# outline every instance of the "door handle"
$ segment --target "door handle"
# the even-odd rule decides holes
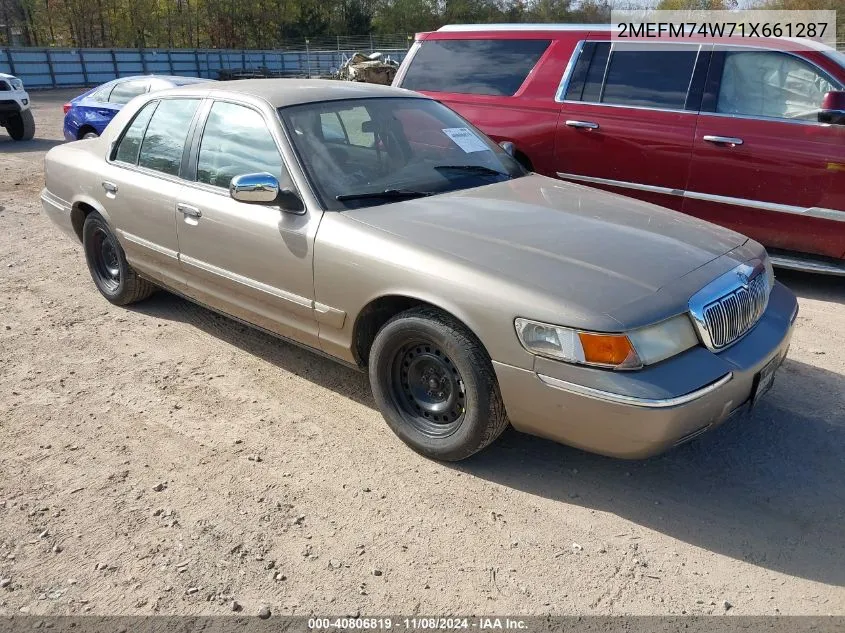
[[[117,185],[111,182],[107,181],[103,181],[102,184],[103,189],[108,193],[113,193],[111,194],[117,193],[118,189]]]
[[[582,129],[593,130],[597,129],[601,126],[595,122],[572,120],[566,120],[565,124],[570,127]]]
[[[704,135],[703,138],[704,141],[719,145],[728,145],[732,147],[742,145],[743,143],[743,139],[735,137],[729,137],[713,135]]]
[[[177,203],[176,208],[182,214],[187,217],[200,218],[202,215],[201,211],[197,208],[183,203]]]

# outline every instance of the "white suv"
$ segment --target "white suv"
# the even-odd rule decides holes
[[[30,107],[30,100],[21,80],[11,75],[0,73],[0,125],[6,129],[11,138],[17,141],[33,139],[35,130],[35,123]]]

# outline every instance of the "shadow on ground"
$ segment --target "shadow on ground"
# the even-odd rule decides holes
[[[5,129],[0,132],[0,153],[8,155],[21,154],[39,152],[46,152],[54,147],[63,143],[65,141],[52,139],[34,138],[28,141],[15,141],[3,133]]]
[[[784,269],[776,269],[776,278],[792,290],[798,297],[833,302],[845,305],[845,276],[819,275]]]
[[[755,411],[663,456],[636,462],[605,458],[508,430],[492,447],[452,468],[495,483],[566,504],[575,504],[620,516],[636,524],[709,551],[783,573],[845,587],[845,376],[788,359],[778,375],[774,389]],[[366,375],[162,292],[132,308],[154,317],[190,323],[204,331],[243,350],[374,409]]]

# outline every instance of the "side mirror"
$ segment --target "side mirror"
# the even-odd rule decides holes
[[[261,203],[266,204],[275,202],[279,196],[280,186],[277,178],[269,173],[256,173],[234,176],[230,182],[229,190],[232,198],[238,201],[246,203]]]
[[[499,145],[507,154],[513,157],[515,153],[515,146],[513,142],[509,141],[500,141]]]
[[[282,189],[276,177],[268,173],[256,173],[236,176],[231,179],[229,190],[232,198],[240,202],[256,204],[278,204],[283,210],[297,214],[305,214],[305,207],[298,195],[290,189]]]
[[[830,91],[824,95],[821,107],[818,113],[818,122],[839,125],[845,125],[845,91]]]

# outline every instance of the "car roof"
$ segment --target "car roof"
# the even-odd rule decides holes
[[[412,91],[383,85],[335,80],[268,78],[225,81],[208,83],[201,86],[188,86],[156,92],[156,96],[173,95],[192,95],[213,96],[217,93],[242,94],[265,100],[275,108],[307,103],[337,100],[382,97],[406,97],[428,99],[428,97]]]

